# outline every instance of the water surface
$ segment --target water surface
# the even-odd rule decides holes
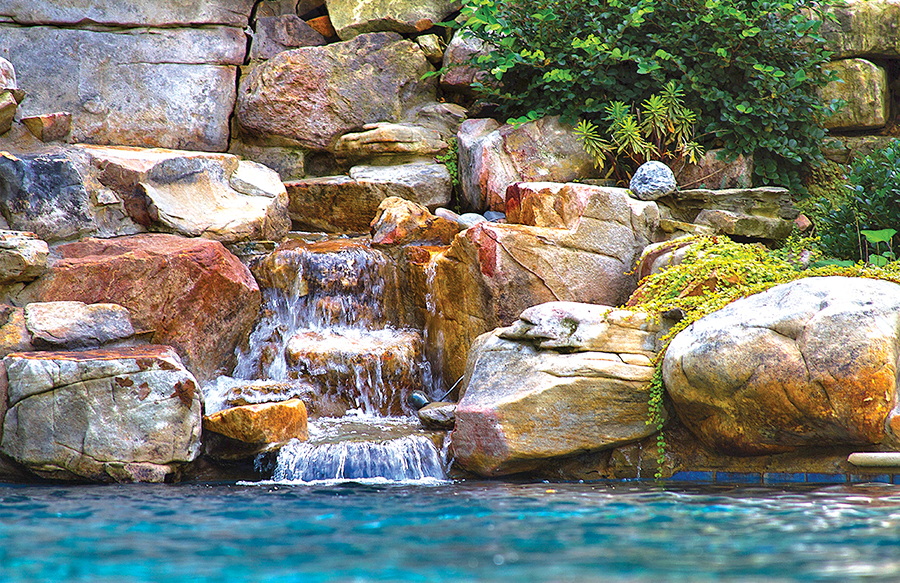
[[[170,582],[175,581],[284,582],[453,581],[544,582],[779,581],[900,581],[900,485],[864,485],[793,489],[656,486],[644,483],[526,484],[483,482],[430,482],[414,484],[343,483],[228,485],[0,486],[0,581]]]

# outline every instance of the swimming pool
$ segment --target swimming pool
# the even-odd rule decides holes
[[[900,581],[900,485],[880,484],[779,488],[647,484],[642,482],[580,483],[427,482],[415,484],[357,483],[290,485],[273,483],[249,485],[221,484],[74,486],[0,486],[0,581],[103,581],[356,582],[381,581],[618,582],[705,581]]]

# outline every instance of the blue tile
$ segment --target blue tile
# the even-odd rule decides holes
[[[669,479],[673,481],[702,482],[710,482],[714,481],[714,473],[711,471],[680,471],[674,473]]]
[[[847,483],[847,474],[817,473],[806,473],[806,479],[807,483]]]
[[[800,483],[804,483],[806,480],[806,474],[802,473],[763,473],[763,484],[777,484]]]
[[[893,484],[897,484],[900,485],[900,474],[894,474],[893,477]]]
[[[850,474],[850,481],[854,483],[878,482],[883,483],[891,483],[891,474]]]
[[[759,484],[762,482],[760,473],[723,472],[722,472],[716,472],[716,482],[729,483],[752,484]]]

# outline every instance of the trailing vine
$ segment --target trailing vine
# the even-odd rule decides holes
[[[809,268],[805,266],[821,257],[813,238],[791,238],[783,248],[772,251],[759,244],[737,243],[724,236],[683,238],[670,242],[672,248],[688,243],[682,262],[645,278],[626,306],[646,312],[657,321],[666,313],[677,309],[682,317],[660,339],[660,349],[653,361],[654,373],[649,386],[650,394],[647,424],[659,430],[657,438],[657,479],[661,478],[662,466],[665,460],[666,446],[664,431],[665,389],[662,374],[662,362],[671,339],[694,322],[736,300],[765,291],[777,285],[808,277],[833,276],[858,277],[887,280],[900,284],[900,262],[892,262],[880,267],[870,263],[858,263],[852,266],[830,265]]]

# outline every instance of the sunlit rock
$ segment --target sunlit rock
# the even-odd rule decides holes
[[[384,200],[379,207],[377,215],[371,224],[372,242],[376,245],[400,245],[418,242],[435,242],[441,244],[449,244],[460,230],[460,225],[440,217],[433,215],[423,206],[398,197],[391,197]]]
[[[393,0],[389,3],[378,0],[326,0],[328,13],[340,39],[346,40],[362,33],[385,31],[392,31],[400,33],[419,33],[431,28],[436,23],[444,21],[447,16],[462,6],[460,0]]]
[[[500,475],[530,470],[550,459],[610,448],[620,444],[641,439],[653,433],[656,428],[647,424],[649,393],[648,385],[653,373],[652,359],[655,332],[659,330],[645,314],[614,310],[610,307],[566,302],[552,302],[529,309],[510,328],[501,328],[478,338],[469,355],[462,396],[456,408],[456,422],[450,446],[455,459],[465,469],[483,475]]]
[[[203,428],[246,443],[257,444],[279,443],[293,439],[308,440],[307,419],[307,412],[303,402],[297,399],[291,399],[284,402],[252,404],[228,408],[203,418]]]
[[[128,340],[135,334],[128,310],[119,305],[102,303],[87,305],[82,302],[68,301],[30,303],[24,307],[25,323],[32,336],[32,344],[41,349],[72,349],[100,347],[109,343]]]
[[[805,446],[816,447],[838,444],[867,444],[896,443],[900,428],[897,414],[897,365],[900,354],[900,311],[900,286],[886,281],[857,278],[828,277],[801,279],[737,301],[697,321],[675,337],[667,349],[663,365],[664,381],[680,418],[698,438],[724,452],[741,455],[774,453]]]
[[[182,463],[191,461],[199,454],[201,421],[200,394],[193,377],[183,366],[173,350],[162,345],[136,348],[70,352],[13,353],[3,360],[8,380],[9,409],[4,419],[1,451],[42,477],[101,481],[161,481]]]
[[[37,237],[34,233],[15,231],[0,230],[0,283],[8,283],[20,281],[29,281],[35,279],[44,273],[47,267],[47,261],[49,250],[47,243]]]

